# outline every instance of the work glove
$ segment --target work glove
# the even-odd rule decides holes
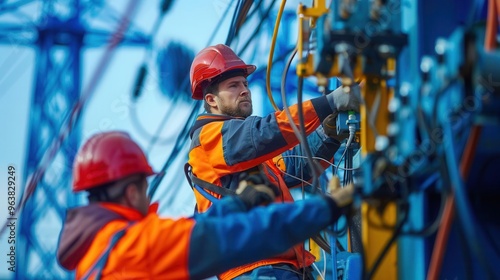
[[[331,105],[333,100],[334,108],[333,113],[336,114],[340,111],[346,111],[353,110],[359,113],[360,99],[360,89],[359,85],[355,84],[351,86],[341,86],[336,89],[328,94],[327,97]]]
[[[265,205],[270,203],[274,201],[279,194],[278,188],[269,182],[265,176],[259,172],[250,174],[248,173],[242,173],[240,176],[240,180],[239,185],[236,191],[237,196],[243,201],[246,206],[248,210],[256,206],[261,205]]]
[[[333,176],[331,180],[329,181],[328,188],[330,195],[330,196],[335,202],[339,208],[343,208],[351,205],[353,200],[354,188],[354,184],[350,183],[345,186],[341,188],[340,185],[339,177],[337,176]]]
[[[336,124],[337,120],[337,113],[332,113],[325,118],[322,123],[324,132],[327,136],[340,142],[342,142],[349,137],[349,133],[348,132],[340,133],[342,134],[337,134]]]

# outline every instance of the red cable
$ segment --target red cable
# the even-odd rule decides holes
[[[455,202],[454,195],[452,192],[447,198],[447,199],[442,219],[442,225],[437,234],[427,276],[427,280],[432,280],[439,279],[442,264],[455,211]],[[496,47],[496,40],[497,28],[499,24],[498,19],[498,15],[500,15],[500,0],[490,0],[489,4],[487,22],[484,45],[485,50],[490,51],[494,50]],[[474,156],[476,147],[482,130],[482,126],[473,126],[468,140],[460,166],[460,174],[464,180],[468,177]]]
[[[442,217],[441,226],[438,232],[435,240],[434,247],[430,262],[427,276],[427,280],[435,280],[439,279],[440,274],[449,235],[455,212],[455,201],[454,194],[452,193],[446,198],[446,202]],[[460,166],[460,173],[464,181],[468,177],[479,139],[482,130],[482,126],[473,126],[466,145]]]
[[[20,202],[15,211],[17,213],[22,210],[28,199],[30,198],[39,182],[43,177],[48,167],[52,162],[66,138],[80,118],[83,105],[90,97],[107,67],[108,66],[115,48],[121,42],[124,33],[127,29],[132,19],[132,15],[137,9],[138,0],[130,0],[124,14],[120,20],[119,26],[113,34],[99,63],[96,70],[93,74],[88,85],[82,93],[78,102],[72,109],[67,122],[66,126],[63,125],[58,136],[51,144],[47,151],[43,156],[40,163],[34,173],[29,177],[26,189]],[[8,222],[5,222],[0,231],[1,236],[6,229]]]
[[[491,51],[495,49],[497,45],[497,29],[499,24],[498,17],[500,13],[500,0],[490,0],[489,3],[487,19],[487,24],[485,34],[485,39],[484,46],[486,51]]]

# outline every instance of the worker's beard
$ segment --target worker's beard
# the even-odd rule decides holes
[[[220,108],[219,108],[222,113],[229,116],[236,117],[245,118],[253,114],[253,106],[251,102],[245,104],[239,103],[237,107],[233,107],[225,106],[224,104],[220,104]]]

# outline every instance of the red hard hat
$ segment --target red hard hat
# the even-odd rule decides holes
[[[127,133],[116,131],[100,133],[91,137],[82,147],[78,153],[74,162],[73,171],[73,191],[76,192],[89,189],[124,178],[131,175],[140,174],[144,174],[147,176],[155,174],[148,162],[145,155],[140,147],[131,139]]]
[[[202,88],[205,82],[211,82],[213,78],[214,78],[225,72],[233,70],[244,70],[243,75],[246,77],[256,70],[256,65],[248,65],[241,60],[228,46],[221,44],[208,47],[200,51],[193,60],[190,71],[190,76],[192,95],[192,99],[203,100],[203,92]]]

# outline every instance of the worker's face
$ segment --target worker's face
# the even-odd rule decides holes
[[[251,95],[246,78],[242,76],[238,76],[236,77],[230,78],[219,83],[218,94],[213,97],[214,102],[216,106],[212,112],[215,113],[223,114],[235,117],[241,117],[245,118],[251,115],[253,111],[252,104]]]
[[[125,202],[129,207],[137,209],[141,213],[145,216],[147,215],[150,203],[150,200],[147,194],[147,189],[148,183],[145,177],[140,180],[135,182],[128,185],[126,189],[125,198],[124,196]]]
[[[147,194],[147,191],[148,183],[145,177],[140,184],[143,184],[138,188],[139,192],[138,203],[137,208],[143,215],[147,215],[150,204],[150,200]]]

